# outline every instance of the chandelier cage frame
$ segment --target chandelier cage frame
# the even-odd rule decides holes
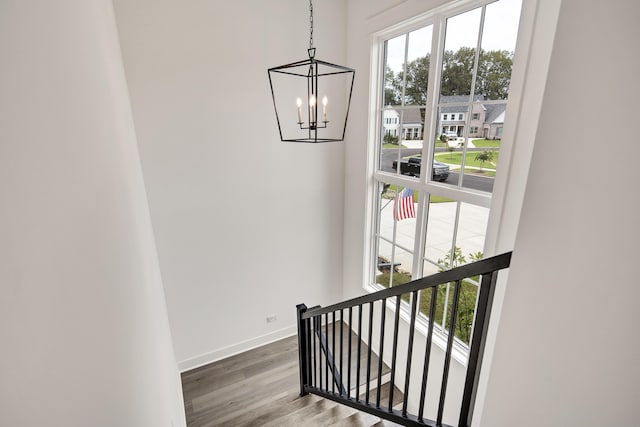
[[[313,6],[310,0],[310,33],[308,59],[274,67],[268,69],[270,87],[280,138],[284,142],[298,142],[313,143],[343,141],[345,136],[355,77],[355,69],[316,59],[313,44]],[[294,102],[297,107],[297,121],[295,121],[296,113]],[[322,106],[318,105],[322,94]],[[328,94],[333,97],[329,102]],[[306,98],[305,104],[301,98]],[[340,102],[345,99],[345,103]]]

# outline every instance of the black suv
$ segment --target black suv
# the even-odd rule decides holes
[[[422,160],[420,156],[411,156],[406,160],[404,159],[400,161],[400,173],[404,175],[413,176],[417,177],[420,175],[421,163]],[[436,181],[443,182],[448,179],[450,169],[448,165],[439,162],[434,160],[433,165],[433,170],[432,179]],[[393,170],[397,170],[397,161],[394,160],[392,166]]]

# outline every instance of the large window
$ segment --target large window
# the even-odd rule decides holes
[[[374,141],[377,159],[374,174],[374,224],[371,260],[370,284],[374,287],[393,286],[482,258],[496,170],[506,161],[500,159],[500,146],[511,141],[500,140],[507,110],[509,85],[522,0],[470,1],[468,5],[442,9],[418,23],[412,22],[380,36],[380,77],[372,89],[379,93],[377,116],[370,119],[381,125]],[[473,311],[478,284],[471,280],[464,284],[465,302]],[[396,129],[414,129],[410,131],[393,133],[399,138],[384,137],[389,133],[387,117],[397,117]],[[467,342],[472,324],[456,326],[456,336],[463,342]],[[440,314],[447,311],[448,292],[444,290],[438,301]],[[421,295],[420,307],[426,307]],[[454,127],[449,124],[458,117]]]

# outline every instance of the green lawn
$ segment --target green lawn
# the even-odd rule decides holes
[[[399,148],[399,144],[383,143],[382,147],[383,149],[394,148]],[[435,142],[435,147],[439,147],[444,148],[448,145],[438,139]],[[401,148],[407,148],[406,146],[402,145],[401,144]],[[491,142],[500,142],[498,141],[488,141]]]
[[[462,160],[463,153],[460,151],[455,151],[457,152],[438,153],[434,156],[436,160],[444,163],[456,165],[460,165]],[[468,152],[467,155],[465,165],[468,166],[482,167],[485,169],[494,169],[495,171],[495,166],[487,162],[482,166],[480,161],[475,160],[475,156],[477,152]],[[493,163],[497,163],[499,154],[497,150],[494,155]]]
[[[478,139],[480,140],[476,140],[472,141],[475,146],[479,148],[499,148],[500,146],[500,140],[496,140]]]
[[[473,141],[474,145],[479,148],[500,148],[500,140],[494,140],[481,139]],[[435,142],[435,148],[446,148],[448,144],[443,142],[438,139]],[[392,148],[398,148],[399,144],[383,143],[382,147],[383,149]],[[401,148],[405,148],[407,147],[401,144]]]
[[[382,198],[387,199],[392,199],[396,196],[398,189],[396,185],[390,185],[385,193],[382,194]],[[430,195],[430,203],[434,203],[453,202],[454,200],[440,196],[434,195]],[[419,196],[419,192],[415,189],[413,195],[415,200],[413,201],[418,202]]]
[[[471,330],[477,295],[477,286],[470,282],[463,281],[461,289],[457,320],[455,326],[455,336],[467,344],[469,343]],[[436,323],[441,324],[444,310],[446,293],[446,284],[437,286],[435,316]],[[431,300],[433,295],[433,289],[428,289],[420,292],[419,311],[428,318]],[[394,287],[411,281],[411,275],[398,269],[398,271],[393,272],[393,285]],[[389,287],[391,272],[387,271],[380,274],[376,277],[376,282],[385,288]],[[454,288],[452,283],[449,289],[449,297],[447,301],[447,318],[445,322],[446,327],[449,327]],[[409,303],[409,294],[403,294],[402,298],[405,302]]]

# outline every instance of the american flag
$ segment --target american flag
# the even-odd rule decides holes
[[[416,212],[414,202],[413,190],[409,188],[404,188],[403,190],[395,200],[394,205],[393,212],[395,220],[398,221],[409,218],[416,218]]]

